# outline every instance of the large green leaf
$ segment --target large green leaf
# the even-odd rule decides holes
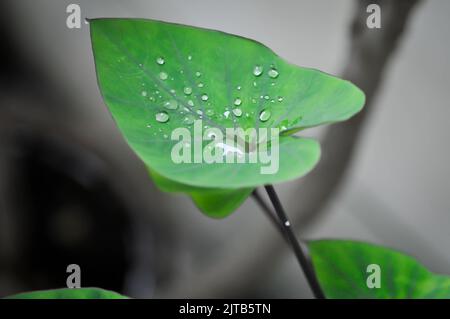
[[[432,273],[411,257],[391,249],[363,242],[340,240],[320,240],[309,243],[310,254],[320,284],[327,298],[450,298],[450,277]],[[379,265],[380,283],[380,288],[369,286],[373,279],[368,277],[379,271],[368,267],[370,265]],[[369,278],[369,285],[366,283]]]
[[[99,85],[102,95],[123,135],[131,147],[150,169],[166,179],[183,185],[201,188],[201,192],[189,192],[199,206],[214,215],[223,198],[235,198],[233,206],[241,203],[254,187],[265,184],[281,182],[300,177],[312,169],[319,159],[320,148],[316,140],[287,136],[304,128],[348,119],[362,108],[365,95],[351,83],[316,70],[298,67],[288,63],[258,42],[221,32],[151,20],[135,19],[95,19],[90,22],[92,43]],[[171,140],[171,134],[175,128],[185,127],[193,137],[195,125],[192,121],[202,119],[201,129],[216,128],[222,132],[227,128],[277,128],[286,134],[280,134],[278,170],[271,174],[261,174],[262,163],[187,163],[179,164],[172,161],[171,152],[177,141]],[[205,188],[213,188],[216,196],[203,195]],[[190,151],[193,158],[204,151],[201,147]],[[229,212],[229,207],[216,215],[221,216]],[[274,153],[273,140],[268,149]],[[236,189],[246,189],[241,191],[228,192]]]
[[[75,288],[77,289],[61,288],[63,289],[45,290],[37,291],[21,293],[7,297],[7,299],[128,299],[128,297],[119,294],[115,292],[97,288]]]

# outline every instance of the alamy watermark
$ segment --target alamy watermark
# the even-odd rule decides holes
[[[202,120],[196,120],[193,126],[193,135],[188,128],[180,127],[173,130],[171,136],[171,141],[179,141],[173,147],[171,153],[171,158],[173,162],[177,164],[186,163],[204,163],[208,164],[219,163],[233,164],[260,163],[260,174],[274,174],[278,172],[279,166],[279,128],[250,128],[246,129],[238,128],[210,128],[204,129]]]

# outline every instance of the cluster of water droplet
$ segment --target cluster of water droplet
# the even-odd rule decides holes
[[[271,98],[268,94],[258,96],[261,101],[258,104],[258,97],[253,97],[248,102],[241,99],[239,92],[243,89],[241,85],[238,85],[234,88],[238,91],[233,100],[231,106],[225,106],[225,112],[216,114],[212,107],[210,98],[208,94],[204,89],[205,85],[201,80],[203,76],[200,71],[196,71],[191,74],[186,74],[186,76],[191,76],[194,81],[180,89],[181,95],[177,97],[176,90],[172,89],[167,89],[165,85],[156,81],[154,85],[155,89],[151,95],[147,90],[141,90],[141,96],[149,100],[153,103],[162,103],[162,106],[154,115],[155,120],[160,123],[167,123],[174,114],[181,117],[181,122],[185,125],[192,125],[196,119],[200,119],[205,117],[210,118],[216,116],[220,119],[233,119],[234,121],[244,116],[247,118],[251,115],[257,116],[260,122],[266,122],[270,120],[272,114],[269,108],[264,106],[267,102],[273,103],[276,101],[283,102],[283,96]],[[278,70],[273,66],[266,68],[261,65],[254,65],[252,72],[254,78],[253,83],[254,88],[260,86],[259,79],[266,75],[271,82],[271,86],[276,85],[275,81],[280,75]],[[175,79],[167,73],[165,57],[158,56],[155,61],[159,69],[157,73],[157,80],[163,82]],[[163,93],[158,90],[167,91],[169,98],[163,99]],[[247,113],[242,110],[247,108],[246,103],[256,105],[249,108]],[[192,61],[193,57],[189,55],[186,60]],[[185,71],[180,69],[179,73],[184,75]],[[255,114],[255,109],[259,109],[259,114]],[[199,94],[194,93],[198,90],[200,90]],[[139,67],[144,67],[141,63]],[[152,127],[150,124],[146,127]]]

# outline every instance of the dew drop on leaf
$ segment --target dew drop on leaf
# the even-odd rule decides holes
[[[190,87],[185,87],[184,90],[183,90],[186,95],[190,95],[192,92],[192,88]]]
[[[259,76],[261,75],[263,71],[263,67],[259,65],[256,65],[253,70],[253,75],[255,76]]]
[[[233,114],[237,117],[240,117],[242,114],[242,110],[240,108],[236,108],[232,110]]]
[[[163,57],[159,57],[156,59],[156,63],[160,65],[162,65],[166,62],[165,61]]]
[[[147,95],[147,90],[146,92],[145,90],[141,92],[141,95],[144,97],[148,96]]]
[[[276,99],[280,102],[284,101],[283,100],[283,97],[281,96],[280,96]]]
[[[166,72],[161,72],[160,71],[159,76],[161,80],[165,80],[169,77],[168,76]]]
[[[188,100],[187,104],[190,106],[194,106],[194,102],[192,100]]]
[[[169,119],[169,114],[168,116],[167,112],[163,111],[162,112],[158,112],[155,116],[156,121],[160,122],[161,123],[166,123]]]
[[[200,88],[204,87],[204,85],[201,81],[199,84],[198,82],[198,87]]]
[[[186,125],[190,125],[194,123],[195,119],[193,115],[190,114],[186,115],[183,119],[183,123]]]
[[[225,111],[223,114],[225,117],[226,118],[228,119],[230,112],[231,111]]]
[[[207,109],[205,112],[206,115],[209,116],[213,116],[214,114],[214,110],[212,109]]]
[[[234,105],[238,106],[242,104],[242,100],[240,98],[236,98],[234,102]]]
[[[198,71],[194,74],[198,77],[202,76],[200,75],[202,74]]]
[[[269,77],[273,78],[277,78],[279,74],[279,73],[275,68],[271,68],[268,72]]]
[[[207,94],[203,94],[201,97],[201,98],[203,101],[207,101],[208,99],[209,98]]]
[[[174,110],[178,108],[178,102],[176,100],[172,99],[170,100],[169,100],[165,102],[164,103],[164,107],[171,110]]]
[[[261,122],[265,122],[270,119],[271,115],[271,112],[268,110],[264,110],[260,112],[259,118]]]

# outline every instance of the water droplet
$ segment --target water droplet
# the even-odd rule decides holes
[[[201,98],[203,101],[207,101],[208,99],[209,98],[207,94],[203,94],[201,97]]]
[[[204,87],[204,85],[201,81],[199,84],[198,82],[198,87],[200,88]]]
[[[168,74],[165,72],[161,72],[160,71],[159,76],[161,80],[166,80],[168,78]]]
[[[253,85],[255,87],[257,87],[257,84],[254,80]]]
[[[192,100],[188,100],[188,102],[187,102],[189,106],[194,106],[194,102]]]
[[[192,92],[192,88],[190,87],[185,87],[184,90],[183,90],[186,95],[190,95]]]
[[[149,124],[145,126],[148,128],[151,128],[151,125]]]
[[[165,61],[163,57],[159,57],[156,59],[156,63],[160,65],[162,65],[166,62]]]
[[[147,96],[147,91],[142,91],[141,94],[144,98],[145,97]]]
[[[188,60],[192,60],[192,56],[190,54],[188,57]]]
[[[259,116],[260,121],[265,122],[270,119],[271,115],[271,112],[268,110],[265,110],[261,111],[261,112]]]
[[[213,109],[207,109],[205,112],[205,113],[207,116],[211,116],[215,114],[213,113],[215,113]]]
[[[279,74],[279,73],[275,68],[271,68],[268,72],[269,77],[273,78],[277,78]]]
[[[229,115],[230,115],[230,111],[225,111],[223,114],[225,117],[226,118],[228,119]]]
[[[240,98],[236,98],[234,102],[234,105],[238,106],[242,104],[242,100]]]
[[[196,113],[199,115],[203,115],[203,112],[201,110],[197,110]]]
[[[198,77],[202,76],[200,75],[202,74],[198,71],[194,74]]]
[[[232,110],[233,114],[237,117],[240,117],[242,114],[242,110],[240,108],[236,108]]]
[[[265,100],[269,100],[270,97],[267,95],[265,95],[264,98]]]
[[[259,65],[256,65],[253,70],[253,75],[255,76],[259,76],[261,75],[263,71],[263,67]]]
[[[164,107],[171,110],[174,110],[178,108],[178,102],[176,100],[172,99],[170,100],[169,100],[164,103]]]
[[[169,135],[165,134],[162,136],[166,139],[169,137],[167,136]]]
[[[237,86],[237,90],[241,90],[241,86]]]
[[[176,91],[173,89],[172,90],[171,88],[170,93],[175,94]]]
[[[280,102],[284,101],[283,100],[283,97],[281,96],[280,96],[276,99]]]
[[[194,116],[189,114],[190,115],[186,115],[183,119],[183,123],[186,125],[190,125],[193,124],[195,120]]]
[[[169,119],[169,115],[164,111],[160,112],[155,115],[156,122],[157,121],[161,123],[166,123]]]

